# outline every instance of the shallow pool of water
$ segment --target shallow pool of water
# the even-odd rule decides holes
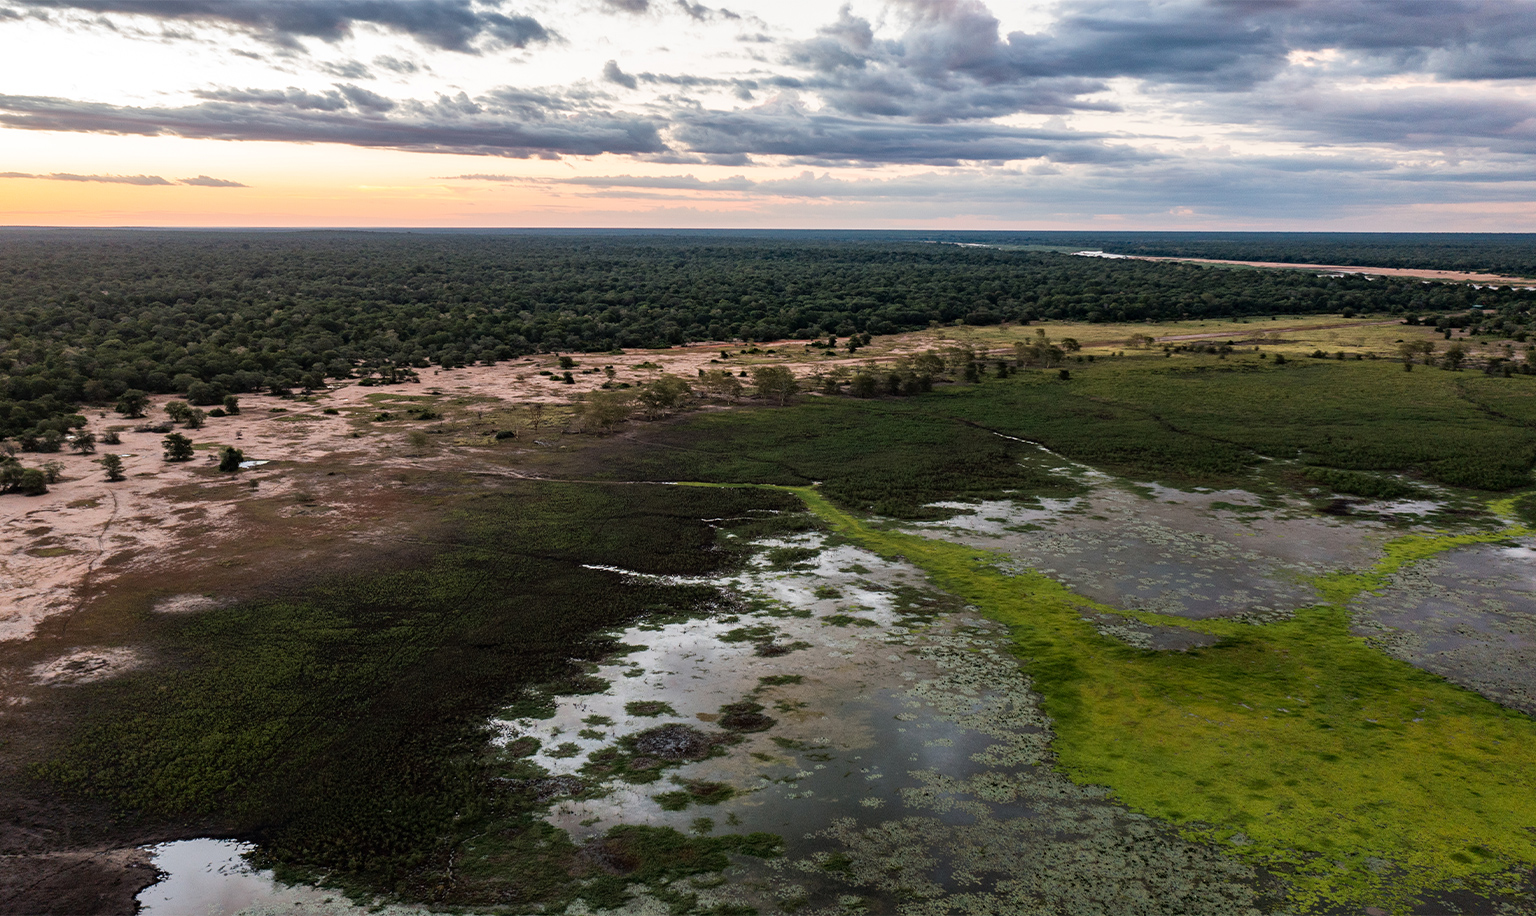
[[[147,888],[138,895],[141,916],[229,916],[261,907],[283,907],[294,912],[315,912],[311,909],[296,909],[306,904],[322,905],[333,897],[316,889],[283,885],[275,880],[271,872],[252,868],[244,856],[255,848],[252,844],[229,840],[193,839],[150,846],[154,866],[165,875],[158,883]]]
[[[1528,542],[1517,545],[1484,544],[1447,552],[1402,570],[1390,577],[1386,587],[1377,593],[1361,595],[1352,605],[1356,631],[1392,654],[1500,702],[1536,716],[1536,552]]]

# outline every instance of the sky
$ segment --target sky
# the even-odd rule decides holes
[[[795,0],[565,0],[0,0],[0,225],[598,227],[1186,230],[1536,231],[1536,0],[1250,0],[1008,0],[860,0],[844,4]]]

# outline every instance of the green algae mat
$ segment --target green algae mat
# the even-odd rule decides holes
[[[1332,575],[1316,583],[1326,602],[1297,612],[1291,620],[1261,626],[1128,612],[1145,623],[1181,627],[1221,637],[1214,646],[1183,653],[1134,649],[1098,634],[1083,612],[1129,613],[1082,598],[1043,574],[1002,572],[997,556],[969,547],[877,528],[842,510],[810,488],[794,488],[812,510],[846,537],[883,556],[899,555],[927,572],[937,585],[1011,628],[1014,646],[1054,722],[1058,763],[1074,780],[1108,786],[1125,805],[1179,825],[1190,837],[1213,840],[1286,880],[1297,909],[1374,906],[1402,913],[1423,896],[1466,890],[1492,895],[1509,888],[1536,863],[1536,722],[1379,652],[1349,633],[1348,601],[1404,565],[1450,548],[1531,534],[1524,526],[1489,534],[1404,537],[1390,543],[1382,561],[1366,572]]]

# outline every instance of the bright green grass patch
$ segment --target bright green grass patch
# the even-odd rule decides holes
[[[843,534],[884,556],[899,554],[931,575],[935,584],[1011,627],[1014,644],[1056,725],[1055,749],[1064,770],[1081,782],[1108,785],[1120,802],[1180,825],[1192,836],[1233,843],[1232,850],[1290,879],[1292,905],[1302,909],[1374,905],[1404,912],[1421,895],[1458,886],[1494,891],[1518,869],[1536,866],[1536,722],[1375,650],[1350,633],[1345,602],[1403,565],[1451,547],[1531,532],[1519,527],[1494,535],[1401,538],[1391,544],[1384,560],[1368,573],[1331,576],[1319,583],[1329,603],[1304,610],[1289,621],[1262,627],[1137,613],[1147,621],[1222,635],[1217,646],[1185,653],[1142,651],[1103,637],[1081,617],[1080,609],[1108,610],[1040,574],[1006,575],[995,567],[996,558],[969,547],[871,527],[807,488],[796,490],[810,507]]]

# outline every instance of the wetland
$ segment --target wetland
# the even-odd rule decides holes
[[[8,599],[0,659],[2,905],[7,912],[418,913],[1526,913],[1536,908],[1536,512],[1536,380],[1499,369],[1514,339],[1382,314],[955,325],[878,335],[846,350],[781,338],[421,366],[419,380],[375,385],[378,375],[241,395],[240,409],[189,432],[195,451],[242,443],[240,469],[157,460],[160,433],[122,424],[129,478],[108,483],[85,452],[66,456],[46,495],[4,495]],[[1467,364],[1431,365],[1399,344],[1466,338]],[[149,395],[152,418],[173,398]]]

